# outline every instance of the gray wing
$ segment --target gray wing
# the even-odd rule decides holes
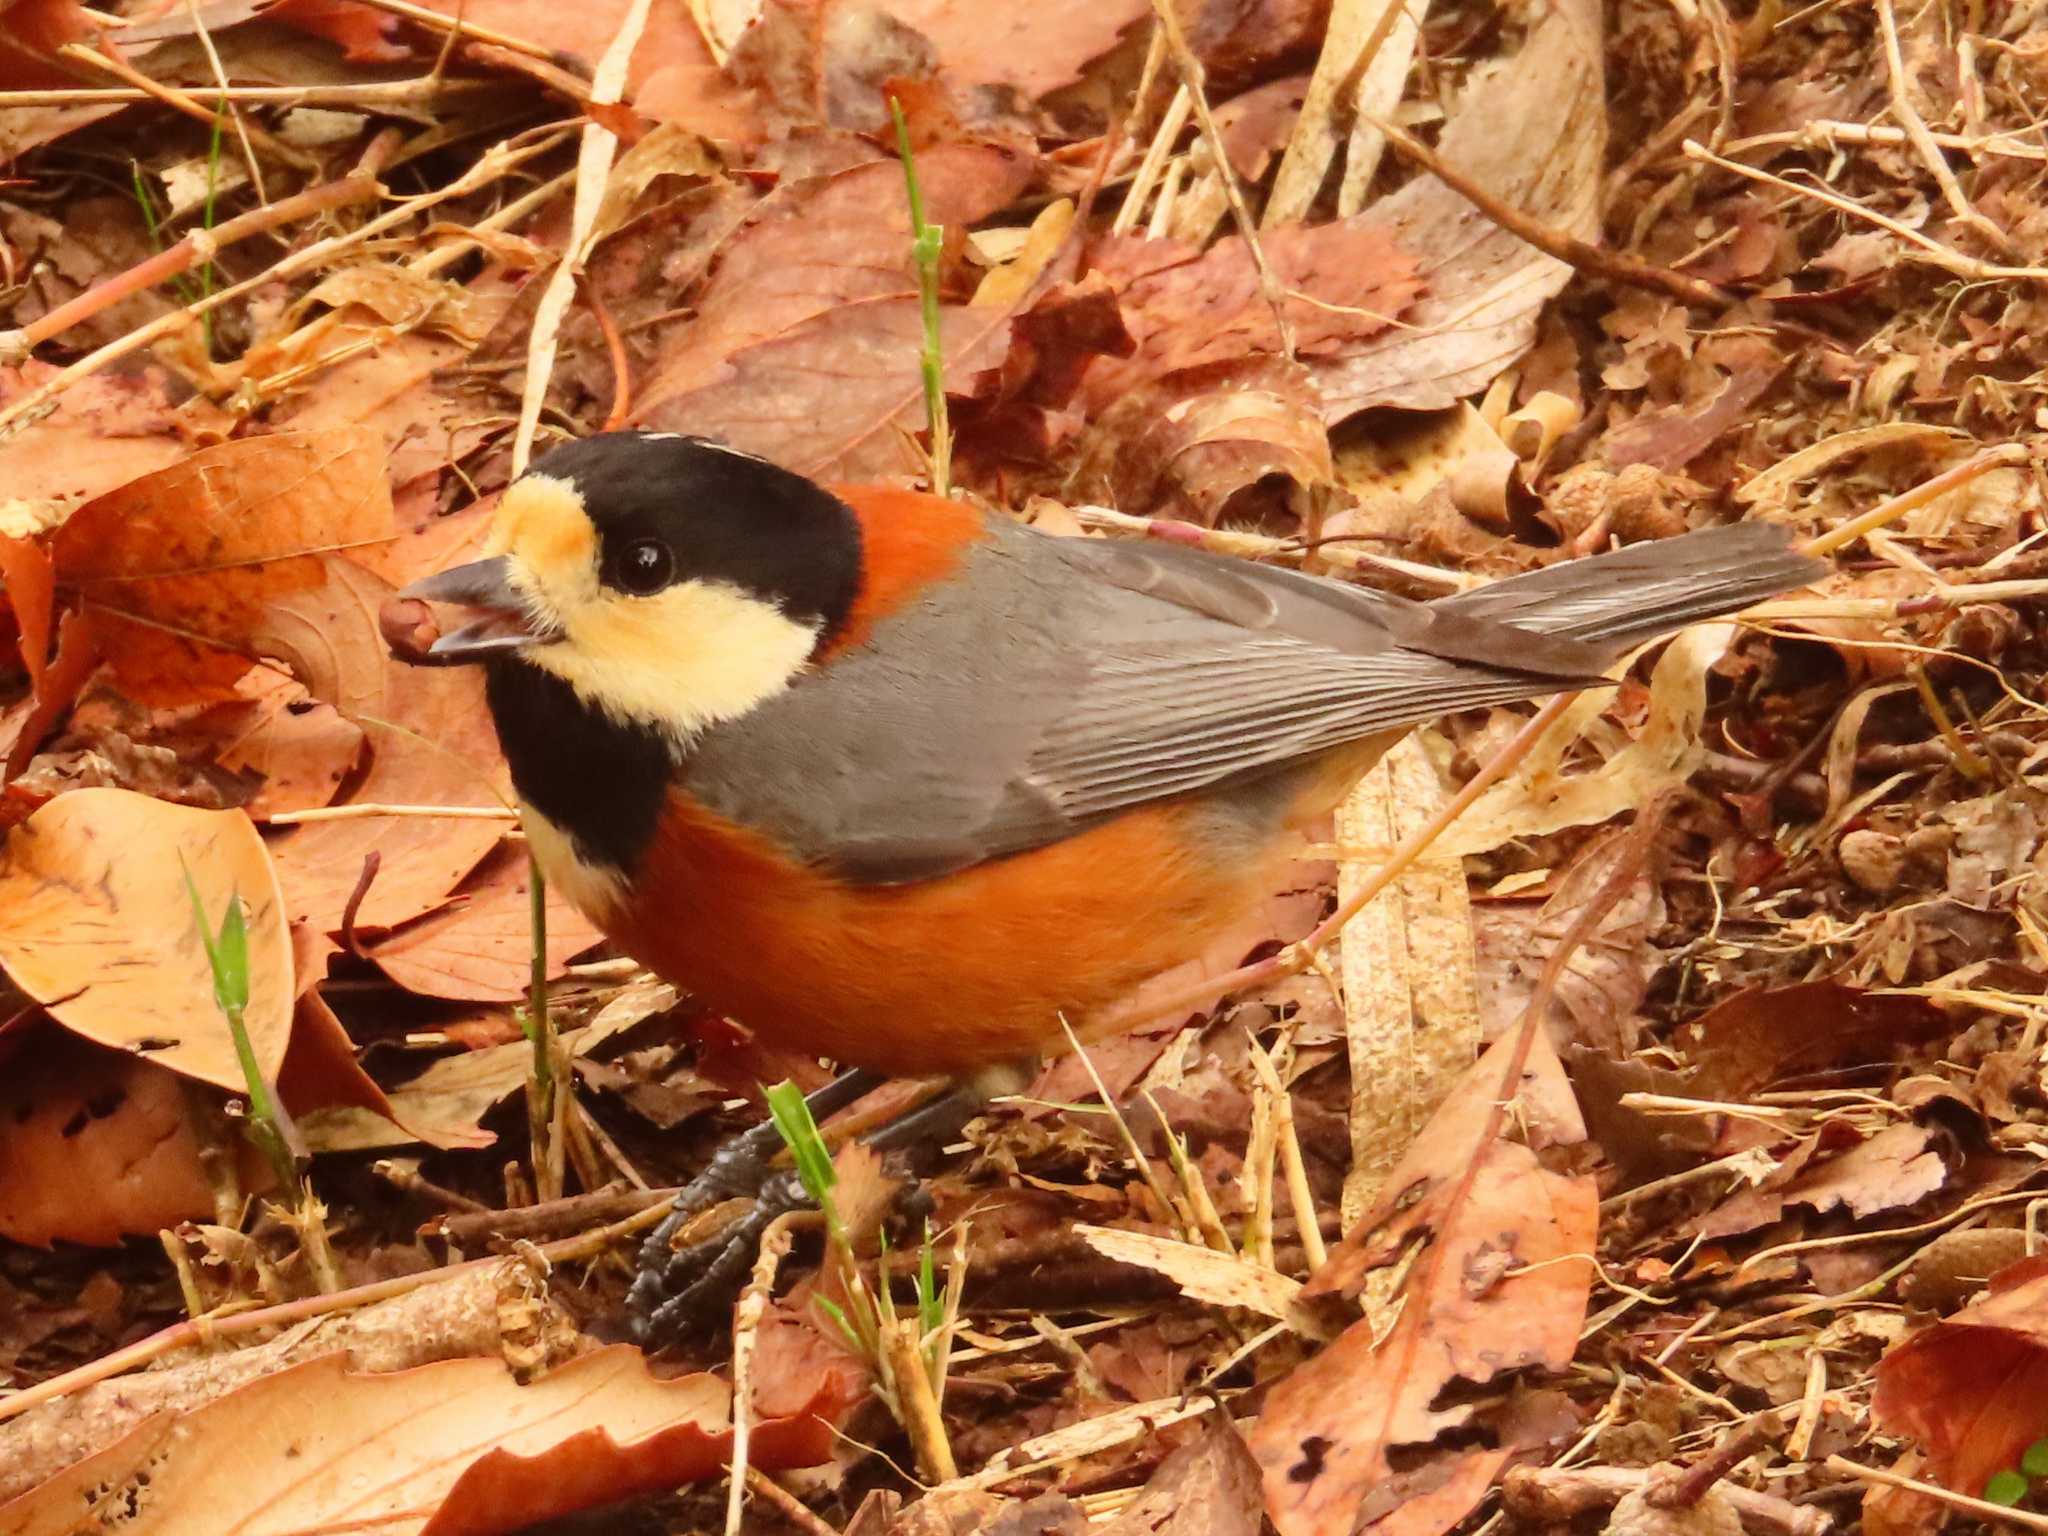
[[[688,788],[715,809],[765,831],[796,853],[863,884],[919,880],[1059,840],[1127,807],[1265,774],[1379,732],[1466,710],[1588,685],[1652,621],[1657,632],[1805,580],[1809,565],[1763,569],[1748,547],[1729,557],[1639,623],[1616,617],[1641,608],[1640,595],[1603,578],[1601,558],[1533,573],[1546,587],[1534,609],[1571,615],[1549,634],[1511,602],[1513,581],[1477,592],[1524,622],[1516,626],[1462,598],[1425,605],[1332,581],[1172,548],[1051,539],[1000,522],[970,558],[945,607],[917,607],[886,620],[869,645],[831,664],[829,687],[814,677],[703,739],[686,773]],[[1560,601],[1579,590],[1605,590],[1605,603]],[[1577,582],[1560,582],[1556,571],[1584,567]]]

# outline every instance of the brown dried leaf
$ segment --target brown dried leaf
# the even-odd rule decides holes
[[[380,438],[357,428],[231,440],[101,495],[72,515],[50,540],[59,585],[94,613],[103,651],[130,695],[160,705],[222,698],[251,663],[220,648],[248,647],[268,604],[325,583],[323,553],[391,536],[392,519]]]
[[[1780,1219],[1789,1205],[1805,1206],[1822,1215],[1842,1206],[1858,1217],[1912,1205],[1944,1186],[1950,1176],[1947,1164],[1935,1146],[1936,1133],[1921,1125],[1893,1124],[1845,1152],[1787,1180],[1772,1179],[1765,1187],[1740,1191],[1702,1218],[1693,1230],[1712,1239],[1750,1231]]]
[[[61,512],[174,463],[188,450],[180,429],[185,423],[170,399],[171,374],[153,364],[136,372],[107,371],[77,382],[62,395],[50,415],[37,420],[32,431],[19,432],[0,443],[0,532],[26,536],[50,525]],[[33,360],[18,368],[0,367],[0,408],[43,385],[58,369]]]
[[[214,1000],[212,975],[184,881],[188,870],[211,923],[217,925],[232,895],[244,902],[249,944],[248,1034],[263,1072],[274,1077],[286,1054],[295,994],[293,959],[277,877],[261,839],[244,813],[195,810],[118,789],[83,789],[59,796],[12,831],[0,853],[0,908],[9,914],[0,931],[0,966],[66,1028],[114,1049],[136,1051],[161,1067],[237,1092],[246,1086],[229,1030]]]
[[[189,1414],[157,1414],[120,1441],[0,1509],[0,1530],[11,1536],[51,1536],[73,1529],[77,1510],[112,1501],[134,1512],[123,1523],[132,1536],[208,1536],[227,1528],[301,1529],[345,1521],[401,1536],[487,1536],[630,1496],[715,1476],[729,1455],[729,1390],[709,1373],[657,1381],[636,1348],[616,1346],[595,1351],[525,1387],[496,1359],[456,1359],[385,1374],[350,1373],[339,1356],[323,1357],[258,1380]],[[828,1416],[843,1406],[828,1400],[752,1428],[751,1459],[765,1470],[815,1464],[830,1452]]]
[[[1274,356],[1257,356],[1179,371],[1140,386],[1100,413],[1081,444],[1083,489],[1128,512],[1179,516],[1212,526],[1237,511],[1234,498],[1276,480],[1301,488],[1330,484],[1335,473],[1319,395],[1305,366]]]
[[[929,40],[946,75],[960,86],[1007,85],[1029,97],[1041,96],[1077,81],[1087,63],[1111,51],[1127,29],[1150,12],[1145,0],[1044,0],[1029,6],[991,8],[964,0],[885,0],[882,8]]]
[[[60,1033],[38,1036],[17,1046],[25,1058],[10,1065],[0,1089],[0,1233],[17,1242],[44,1246],[61,1241],[104,1247],[215,1213],[214,1195],[203,1169],[186,1084],[153,1064]],[[268,1165],[245,1143],[237,1147],[242,1188],[261,1192],[270,1179]]]
[[[1410,256],[1424,292],[1397,331],[1383,331],[1337,360],[1315,365],[1327,417],[1333,423],[1374,405],[1439,410],[1479,390],[1532,345],[1542,306],[1570,280],[1571,269],[1496,226],[1434,178],[1415,178],[1359,217],[1384,232]],[[1569,0],[1546,11],[1516,55],[1473,73],[1439,139],[1438,154],[1506,202],[1553,227],[1596,240],[1599,226],[1599,180],[1607,149],[1600,8],[1586,0]]]
[[[1991,1473],[2016,1463],[2021,1452],[2040,1435],[2043,1403],[2048,1400],[2048,1264],[2038,1257],[2021,1261],[1994,1277],[1989,1297],[1919,1332],[1890,1350],[1878,1365],[1872,1411],[1885,1432],[1915,1436],[1924,1446],[1933,1477],[1957,1491],[1978,1496]]]
[[[383,644],[377,617],[393,588],[349,560],[334,558],[320,562],[321,583],[274,600],[249,633],[251,647],[287,661],[307,690],[365,729],[370,756],[350,795],[353,803],[472,807],[503,806],[503,773],[476,669],[412,668],[393,658]],[[470,872],[504,833],[502,821],[413,817],[325,821],[273,833],[273,849],[291,917],[334,931],[370,852],[378,853],[380,866],[356,917],[365,927],[395,927],[438,905]]]
[[[1827,981],[1738,993],[1694,1020],[1680,1033],[1690,1058],[1698,1063],[1690,1085],[1700,1097],[1739,1102],[1774,1080],[1829,1067],[1894,1060],[1902,1047],[1946,1037],[1950,1026],[1941,1010],[1925,999],[1891,993],[1869,992],[1837,982]]]
[[[1392,1536],[1420,1536],[1449,1528],[1476,1502],[1515,1443],[1513,1424],[1495,1426],[1496,1447],[1475,1451],[1442,1444],[1444,1436],[1477,1428],[1477,1410],[1456,1391],[1529,1367],[1561,1370],[1574,1355],[1591,1285],[1598,1196],[1592,1178],[1552,1171],[1559,1153],[1584,1141],[1583,1126],[1556,1055],[1538,1031],[1517,1083],[1503,1094],[1502,1075],[1516,1058],[1519,1036],[1506,1037],[1474,1064],[1382,1187],[1389,1192],[1312,1277],[1307,1294],[1356,1294],[1374,1274],[1405,1266],[1397,1316],[1379,1338],[1372,1317],[1360,1322],[1274,1388],[1249,1440],[1264,1473],[1268,1511],[1282,1536],[1343,1536],[1355,1529],[1370,1494],[1375,1528]]]
[[[405,927],[369,949],[370,957],[398,984],[416,993],[459,1000],[511,1002],[523,998],[531,982],[530,861],[522,849],[504,848],[489,857],[467,879],[446,906]],[[602,941],[603,935],[555,891],[549,890],[546,916],[548,975],[560,976],[572,957]]]
[[[1137,1499],[1107,1526],[1097,1528],[1100,1536],[1258,1536],[1263,1526],[1259,1470],[1233,1423],[1220,1412],[1204,1422],[1202,1437],[1173,1451],[1152,1475]]]
[[[740,353],[857,302],[916,293],[902,171],[894,160],[877,160],[834,173],[787,181],[759,204],[725,243],[696,303],[694,318],[665,337],[634,409],[637,422],[651,426],[680,422],[679,430],[698,430],[686,407],[671,402],[730,377]],[[956,143],[934,146],[917,157],[929,218],[950,228],[963,228],[1007,206],[1026,185],[1035,169],[1028,157],[993,145]]]

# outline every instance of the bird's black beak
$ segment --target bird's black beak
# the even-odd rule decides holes
[[[468,665],[513,653],[554,637],[534,624],[510,579],[509,560],[500,556],[458,566],[425,578],[402,589],[396,597],[434,603],[456,604],[483,611],[479,619],[434,640],[424,651],[407,658],[426,665]]]

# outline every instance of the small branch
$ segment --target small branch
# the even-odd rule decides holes
[[[1607,1467],[1575,1469],[1535,1467],[1511,1468],[1502,1484],[1503,1504],[1518,1520],[1539,1525],[1560,1525],[1590,1511],[1609,1507],[1650,1480],[1651,1469]],[[1778,1496],[1733,1485],[1721,1488],[1752,1536],[1823,1536],[1833,1527],[1829,1515],[1822,1509],[1797,1505]]]
[[[1808,541],[1801,546],[1801,553],[1822,557],[1934,500],[1953,491],[1999,466],[2025,463],[2031,454],[2022,444],[1996,445]]]
[[[1875,0],[1875,8],[1880,22],[1889,79],[1891,112],[1927,166],[1956,216],[2002,251],[2012,249],[2009,237],[1991,220],[1973,207],[1912,99],[1902,56],[1892,0]]]
[[[1224,191],[1236,225],[1249,250],[1256,270],[1262,294],[1273,313],[1283,354],[1291,360],[1296,351],[1293,329],[1284,309],[1285,290],[1271,268],[1258,235],[1258,231],[1229,160],[1224,141],[1205,96],[1205,70],[1189,44],[1172,0],[1152,0],[1154,12],[1214,163],[1214,171]]]
[[[2048,1516],[2001,1505],[1955,1492],[1936,1484],[1865,1466],[1837,1455],[1826,1458],[1827,1470],[1858,1480],[1914,1492],[1954,1509],[1966,1512],[1984,1520],[2011,1524],[2030,1531],[2048,1533]]]
[[[284,826],[321,822],[376,818],[428,818],[472,820],[515,821],[518,813],[512,808],[362,803],[277,812],[257,819],[263,825]]]
[[[1796,196],[1806,197],[1892,234],[1924,254],[1931,263],[1957,276],[1973,281],[2017,280],[2039,282],[2048,281],[2048,268],[2003,266],[1967,257],[1899,221],[1825,188],[1799,183],[1718,155],[1691,139],[1682,146],[1687,157]]]
[[[341,179],[288,197],[219,224],[211,231],[195,229],[169,248],[96,285],[16,331],[0,334],[0,362],[24,361],[33,348],[94,317],[136,293],[159,286],[196,266],[213,260],[221,249],[256,235],[302,219],[373,200],[383,195],[385,189],[372,177],[353,173]]]
[[[1652,1506],[1665,1509],[1682,1509],[1696,1505],[1705,1494],[1744,1461],[1784,1432],[1776,1413],[1767,1410],[1752,1417],[1711,1452],[1668,1479],[1654,1480],[1645,1497]]]
[[[410,107],[425,108],[445,99],[505,93],[507,86],[497,80],[420,78],[353,85],[307,86],[191,86],[186,93],[200,104],[289,105],[340,109],[363,108],[394,110]],[[130,87],[0,91],[0,110],[14,109],[132,104],[161,99],[156,91]]]
[[[459,15],[450,15],[407,0],[361,0],[368,6],[412,21],[428,29],[457,38],[466,38],[504,48],[554,64],[560,57],[556,50],[524,38],[465,20]]]
[[[1728,307],[1737,302],[1737,296],[1720,286],[1605,249],[1544,224],[1499,199],[1405,131],[1389,122],[1374,123],[1401,155],[1469,201],[1497,225],[1532,246],[1590,276],[1620,284],[1660,292],[1691,306]]]
[[[110,57],[82,44],[70,43],[59,49],[60,56],[71,62],[84,64],[109,74],[177,111],[212,128],[218,109],[205,106],[185,91],[153,80],[124,62]],[[318,159],[287,144],[258,128],[247,128],[248,146],[294,169],[310,172],[319,170]]]

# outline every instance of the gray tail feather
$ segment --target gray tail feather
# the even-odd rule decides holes
[[[1637,544],[1603,554],[1560,563],[1470,592],[1436,600],[1432,607],[1613,648],[1615,654],[1694,622],[1725,615],[1814,581],[1831,567],[1792,548],[1789,529],[1768,522],[1745,522]]]

